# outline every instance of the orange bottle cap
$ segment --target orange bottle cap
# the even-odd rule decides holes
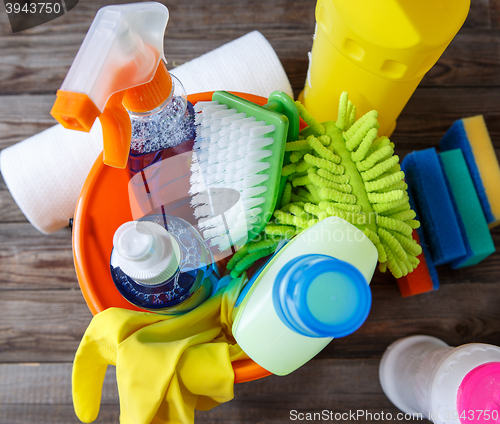
[[[161,59],[153,79],[149,82],[126,90],[123,100],[123,104],[128,111],[139,113],[144,113],[155,109],[161,105],[172,96],[172,79],[163,60]]]

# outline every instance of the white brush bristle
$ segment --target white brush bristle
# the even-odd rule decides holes
[[[193,197],[191,203],[195,210],[194,214],[205,239],[223,251],[238,241],[244,240],[254,225],[259,223],[259,216],[262,212],[262,206],[266,199],[261,195],[267,191],[266,181],[270,178],[265,172],[272,165],[266,160],[272,153],[270,147],[274,143],[273,134],[276,129],[274,125],[268,125],[252,116],[248,116],[215,101],[216,102],[198,102],[195,106],[196,115],[195,119],[197,136],[193,148],[193,160],[190,193]],[[228,189],[234,190],[239,194],[231,193]]]

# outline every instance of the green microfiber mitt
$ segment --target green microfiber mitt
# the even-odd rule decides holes
[[[290,163],[283,168],[282,175],[289,177],[279,208],[274,213],[276,222],[267,226],[265,230],[266,234],[274,237],[285,236],[289,237],[330,216],[338,216],[350,222],[362,231],[374,244],[378,250],[380,267],[384,271],[388,268],[396,278],[406,275],[419,264],[417,257],[422,251],[420,246],[412,237],[413,230],[421,225],[415,219],[416,213],[410,208],[404,174],[401,170],[398,156],[394,156],[394,144],[386,137],[378,137],[377,111],[372,111],[355,121],[356,109],[345,92],[341,96],[337,121],[326,122],[322,124],[315,120],[300,103],[296,102],[300,116],[309,126],[301,131],[298,141],[288,142],[284,150],[290,152]],[[243,259],[238,258],[228,266],[236,270]],[[247,262],[239,267],[247,267]]]

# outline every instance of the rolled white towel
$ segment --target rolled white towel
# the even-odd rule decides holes
[[[57,125],[1,151],[0,156],[0,169],[4,179],[14,199],[31,224],[43,233],[48,234],[67,226],[69,219],[73,216],[78,198],[88,173],[102,149],[102,133],[100,124],[98,119],[89,133],[64,129],[61,125]],[[270,44],[261,33],[254,31],[174,69],[172,73],[180,79],[188,94],[218,90],[236,91],[259,95],[266,97],[275,90],[281,90],[293,97],[290,83],[278,57]]]
[[[253,31],[212,51],[175,68],[171,71],[182,83],[188,94],[219,90],[235,91],[268,97],[274,90],[282,90],[293,98],[293,92],[288,78],[276,53],[271,45],[259,31]]]

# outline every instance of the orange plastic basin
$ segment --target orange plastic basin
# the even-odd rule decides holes
[[[132,214],[130,210],[128,188],[129,174],[127,169],[118,169],[103,165],[102,153],[95,163],[86,180],[76,207],[73,226],[73,252],[76,271],[82,293],[90,310],[94,315],[110,307],[118,307],[133,310],[149,312],[134,306],[124,299],[115,287],[111,276],[109,263],[112,247],[112,240],[116,229],[125,222],[132,220]],[[241,360],[233,363],[236,383],[250,381],[262,378],[272,374],[251,360]],[[192,103],[211,100],[213,92],[207,92],[188,96],[188,100]],[[267,99],[261,97],[243,93],[234,93],[260,105],[267,103]]]

